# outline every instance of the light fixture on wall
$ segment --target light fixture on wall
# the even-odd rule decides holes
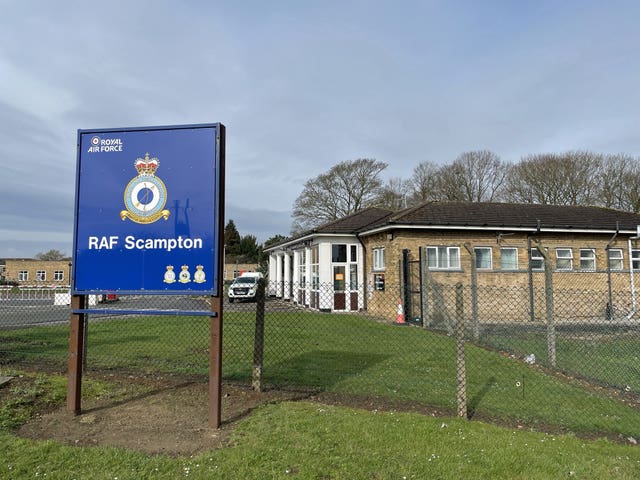
[[[387,233],[387,240],[389,241],[393,240],[394,236],[393,233]]]

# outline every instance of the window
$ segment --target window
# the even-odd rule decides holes
[[[319,250],[317,245],[311,248],[311,258],[310,262],[311,270],[311,287],[314,291],[319,289]]]
[[[476,257],[476,268],[481,269],[492,269],[492,249],[488,247],[475,247],[474,250]]]
[[[373,248],[373,271],[380,271],[385,270],[385,248]]]
[[[517,248],[505,248],[500,249],[501,264],[500,265],[501,270],[517,270],[518,268]]]
[[[608,249],[608,265],[610,270],[614,271],[618,271],[623,269],[623,253],[622,249]]]
[[[383,273],[377,273],[373,275],[374,281],[374,289],[377,291],[384,291],[385,289],[385,274]]]
[[[300,288],[305,288],[306,284],[306,250],[301,250],[299,253],[298,260],[299,264],[298,265],[298,278]]]
[[[18,281],[23,282],[28,281],[28,271],[24,270],[22,270],[18,272]]]
[[[640,250],[638,250],[634,249],[633,251],[632,249],[632,269],[635,271],[640,270]]]
[[[596,257],[594,249],[580,249],[580,270],[591,271],[596,271]]]
[[[347,261],[347,249],[345,244],[333,244],[332,247],[332,262],[337,262],[342,263]]]
[[[540,253],[537,248],[531,248],[530,253],[530,266],[532,270],[544,270],[544,259]]]
[[[428,268],[437,269],[460,269],[460,260],[459,247],[427,247],[427,262]]]
[[[61,270],[57,270],[55,271],[54,272],[54,281],[63,281],[64,279],[64,272]]]
[[[355,245],[351,245],[350,248],[350,262],[357,262],[357,246]]]
[[[37,270],[36,273],[36,280],[39,281],[46,281],[46,271],[42,270]]]
[[[572,270],[573,266],[572,261],[572,250],[569,248],[556,248],[556,270]]]

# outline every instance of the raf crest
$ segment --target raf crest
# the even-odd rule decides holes
[[[126,210],[120,211],[120,216],[123,221],[127,219],[140,224],[147,224],[155,222],[161,218],[167,220],[170,214],[169,210],[164,209],[167,199],[167,192],[166,187],[162,180],[155,175],[160,163],[157,157],[149,158],[149,153],[146,153],[145,158],[137,158],[134,164],[139,176],[133,178],[127,185],[124,192],[124,203]]]

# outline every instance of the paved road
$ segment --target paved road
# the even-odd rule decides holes
[[[0,330],[47,325],[64,324],[69,322],[71,308],[67,305],[53,305],[53,300],[11,300],[3,299],[0,303]],[[153,310],[208,311],[209,305],[206,298],[186,296],[153,296],[133,295],[131,296],[123,296],[116,302],[104,304],[97,304],[91,308],[102,310],[106,309],[123,310]],[[236,312],[240,311],[249,312],[256,311],[256,302],[238,302],[230,303],[225,298],[224,307],[224,312]],[[267,311],[289,311],[298,309],[290,303],[268,298],[265,306]],[[111,315],[104,314],[90,314],[90,320],[102,320]]]

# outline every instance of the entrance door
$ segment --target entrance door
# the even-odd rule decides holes
[[[339,266],[337,265],[333,267],[333,279],[334,301],[334,310],[346,310],[345,278],[345,266]]]

